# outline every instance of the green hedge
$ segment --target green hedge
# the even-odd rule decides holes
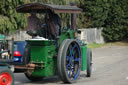
[[[96,28],[102,27],[104,28],[103,33],[103,35],[106,41],[117,41],[122,40],[127,38],[128,34],[128,0],[78,0],[81,1],[80,6],[84,11],[82,12],[84,12],[83,16],[79,17],[81,18],[81,20],[83,27],[91,28],[94,27],[98,27]]]
[[[24,29],[26,25],[26,15],[25,14],[21,14],[16,12],[16,7],[19,5],[24,4],[24,0],[2,0],[0,3],[0,32],[3,33],[7,32],[11,32],[18,29]]]

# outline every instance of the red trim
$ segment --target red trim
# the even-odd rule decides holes
[[[4,73],[0,74],[0,85],[11,85],[12,81],[12,79],[11,75],[7,72],[2,72]]]
[[[21,56],[21,53],[18,51],[14,51],[14,56]]]

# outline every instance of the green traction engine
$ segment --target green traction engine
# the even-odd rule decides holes
[[[76,26],[76,14],[80,13],[82,10],[76,6],[72,6],[54,5],[46,4],[30,3],[32,4],[27,4],[17,7],[17,11],[19,12],[26,13],[36,12],[37,13],[42,13],[53,12],[54,14],[61,13],[70,13],[71,15],[71,26],[69,27],[61,27],[60,33],[57,37],[58,38],[53,39],[49,38],[45,39],[32,39],[26,40],[27,44],[26,48],[25,49],[25,53],[24,58],[27,63],[21,66],[22,65],[15,65],[16,70],[19,71],[19,68],[21,71],[21,68],[24,69],[26,77],[30,80],[34,81],[41,80],[45,77],[48,77],[58,75],[63,82],[66,83],[75,83],[78,78],[80,74],[80,71],[84,71],[87,72],[87,77],[90,77],[91,75],[92,57],[91,50],[87,48],[87,45],[77,38],[77,34],[80,33],[77,29]]]

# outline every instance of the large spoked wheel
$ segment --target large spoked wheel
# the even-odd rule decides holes
[[[27,73],[25,73],[25,76],[31,81],[36,82],[34,81],[39,81],[43,80],[43,77],[35,77]]]
[[[75,40],[65,40],[61,45],[59,49],[58,56],[58,60],[57,58],[58,62],[58,65],[57,63],[58,67],[58,71],[61,78],[64,83],[72,83],[76,82],[77,78],[78,79],[81,69],[81,50],[79,45],[77,41]]]
[[[14,85],[14,76],[12,72],[7,68],[1,68],[0,71],[0,85]]]
[[[87,49],[87,77],[91,77],[92,67],[92,54],[91,49]]]

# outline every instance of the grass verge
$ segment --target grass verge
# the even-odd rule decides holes
[[[89,48],[100,48],[106,46],[128,46],[128,42],[121,41],[123,42],[115,42],[109,43],[99,44],[95,43],[89,44],[86,46]]]

